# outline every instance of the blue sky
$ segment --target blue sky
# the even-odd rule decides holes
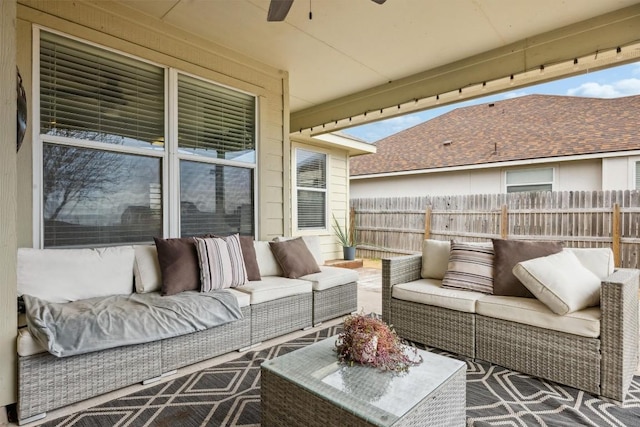
[[[640,62],[634,63],[585,74],[569,78],[519,89],[429,110],[397,117],[343,130],[343,132],[369,142],[374,142],[401,131],[414,126],[457,108],[486,103],[532,94],[539,94],[611,98],[640,94]]]

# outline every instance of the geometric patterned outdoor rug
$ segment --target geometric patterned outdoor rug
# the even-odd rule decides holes
[[[239,358],[106,403],[69,416],[46,422],[44,426],[104,427],[123,426],[137,427],[146,426],[260,426],[260,366],[262,362],[339,333],[341,326],[334,326],[265,350],[247,352]],[[629,403],[622,408],[575,389],[535,378],[482,362],[467,361],[467,426],[640,426],[640,377],[635,377],[630,392]]]

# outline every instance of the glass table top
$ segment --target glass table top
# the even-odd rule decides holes
[[[353,413],[375,425],[387,427],[394,423],[461,369],[466,369],[466,364],[458,360],[420,350],[417,352],[424,359],[420,365],[410,367],[407,373],[394,373],[358,364],[350,365],[339,363],[335,349],[337,335],[279,357],[263,362],[262,367],[325,399],[340,407]]]

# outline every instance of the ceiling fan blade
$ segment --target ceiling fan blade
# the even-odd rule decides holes
[[[276,21],[283,21],[287,15],[292,5],[293,0],[271,0],[268,12],[267,21],[273,22]]]
[[[385,3],[386,0],[371,0],[374,1],[376,3],[381,5],[381,4]]]

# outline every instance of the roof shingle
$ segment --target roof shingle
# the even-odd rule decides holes
[[[508,161],[632,150],[640,149],[640,95],[611,99],[604,99],[547,95],[530,95],[507,100],[456,109],[433,119],[378,141],[376,153],[350,158],[350,175],[353,176],[471,165]]]

